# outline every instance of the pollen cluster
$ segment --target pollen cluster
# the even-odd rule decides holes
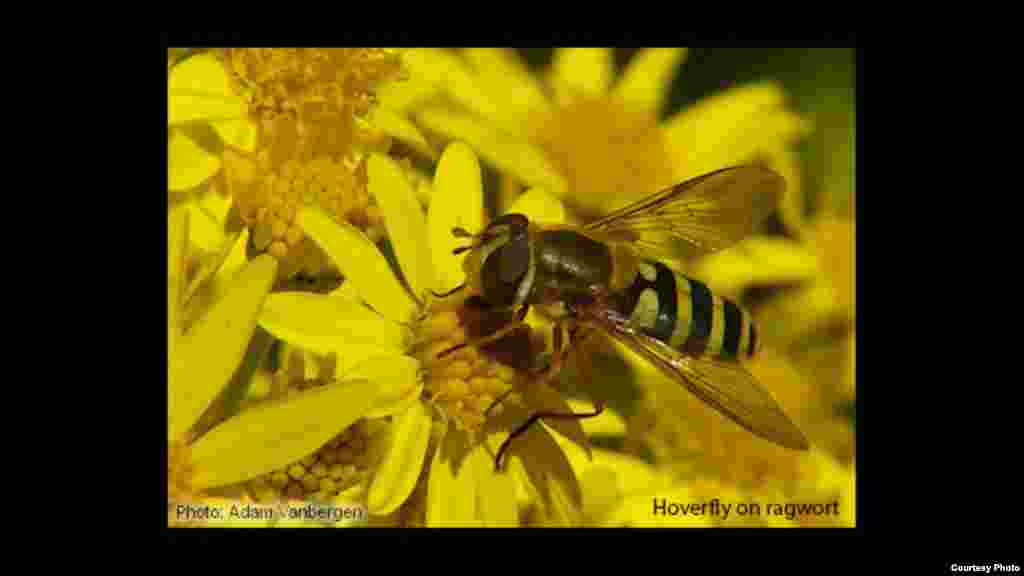
[[[373,242],[379,240],[385,232],[381,211],[373,202],[367,188],[365,162],[352,160],[349,156],[338,162],[323,154],[304,163],[293,159],[274,169],[263,153],[258,161],[230,151],[225,152],[226,175],[230,192],[238,206],[242,222],[250,228],[253,247],[259,252],[268,252],[282,262],[282,277],[289,277],[299,272],[315,275],[333,272],[329,260],[319,247],[306,237],[296,222],[296,216],[302,205],[317,205],[339,222],[348,222],[362,229]]]
[[[333,125],[334,128],[350,126],[352,116],[365,114],[374,100],[374,90],[380,82],[396,78],[401,74],[401,64],[397,55],[385,49],[373,48],[239,48],[229,50],[227,56],[230,68],[241,82],[252,89],[252,106],[263,118],[272,119],[283,114],[294,115],[304,127]]]
[[[256,501],[265,502],[283,499],[324,501],[333,499],[341,492],[366,481],[371,473],[374,458],[368,448],[371,440],[387,423],[377,420],[359,420],[316,452],[286,467],[250,481],[247,485],[248,491]]]
[[[281,262],[281,278],[287,279],[301,272],[311,277],[332,273],[326,256],[297,226],[296,215],[302,205],[318,205],[339,222],[348,222],[364,230],[373,242],[384,236],[381,214],[368,194],[365,159],[368,152],[388,152],[392,141],[385,134],[360,120],[369,110],[377,83],[398,77],[402,68],[397,55],[382,49],[273,49],[230,49],[225,52],[226,65],[233,74],[236,91],[249,101],[250,115],[260,128],[260,143],[253,155],[227,149],[224,157],[226,188],[238,205],[243,222],[250,228],[253,249],[271,254]]]
[[[457,429],[472,432],[478,431],[489,417],[500,414],[505,403],[522,404],[522,399],[516,389],[525,373],[499,356],[504,355],[511,361],[518,351],[516,345],[525,343],[529,354],[531,335],[528,328],[484,347],[466,346],[440,358],[440,354],[475,337],[489,333],[479,313],[466,305],[464,301],[433,303],[420,327],[417,339],[416,353],[426,370],[424,386],[429,399],[453,421]]]
[[[285,499],[308,500],[329,500],[341,492],[367,480],[376,458],[369,449],[371,439],[388,424],[383,420],[359,420],[314,453],[273,472],[249,481],[245,487],[249,495],[256,501],[264,502]],[[327,384],[334,379],[336,359],[333,355],[308,357],[300,349],[288,348],[282,354],[284,367],[273,374],[271,395],[279,397]],[[310,361],[315,365],[307,372],[307,365]]]

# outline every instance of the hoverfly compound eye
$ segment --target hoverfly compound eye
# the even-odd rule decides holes
[[[511,240],[499,249],[492,257],[497,257],[498,265],[498,274],[501,281],[506,284],[517,284],[519,279],[525,275],[528,269],[530,261],[530,247],[527,235],[522,235]]]
[[[500,280],[506,284],[516,283],[527,272],[530,262],[530,247],[528,235],[528,220],[524,215],[512,213],[504,215],[495,220],[487,229],[499,228],[503,231],[507,230],[507,240],[495,250],[490,259],[495,260],[497,264],[497,273]]]
[[[487,234],[495,234],[491,250],[484,256],[481,270],[482,286],[485,299],[493,305],[512,305],[516,302],[531,265],[531,246],[527,229],[528,225],[525,217],[517,215],[508,215],[488,227]],[[510,216],[520,216],[521,220],[507,218]]]

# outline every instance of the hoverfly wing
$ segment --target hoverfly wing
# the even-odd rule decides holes
[[[780,175],[766,168],[751,165],[727,168],[693,178],[610,213],[584,226],[585,230],[599,235],[612,242],[629,243],[646,255],[672,259],[698,256],[722,250],[738,242],[753,231],[778,205],[785,188],[785,181]]]
[[[650,361],[669,377],[681,382],[695,396],[753,434],[787,448],[798,450],[806,450],[810,447],[805,436],[783,411],[775,400],[741,364],[687,356],[657,340],[616,322],[604,322],[602,331]]]

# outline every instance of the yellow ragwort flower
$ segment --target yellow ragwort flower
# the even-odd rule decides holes
[[[373,104],[376,85],[400,80],[400,60],[396,54],[380,49],[344,48],[235,49],[228,50],[226,58],[233,88],[246,99],[252,120],[261,127],[260,146],[252,153],[229,149],[225,154],[224,187],[237,206],[242,222],[252,230],[253,248],[258,253],[267,252],[282,262],[281,276],[284,281],[300,273],[312,278],[337,276],[323,252],[302,232],[295,219],[301,205],[315,203],[339,222],[348,222],[360,228],[375,242],[384,235],[380,211],[367,191],[366,157],[371,153],[387,154],[395,140],[429,155],[433,152],[414,125],[388,108]]]
[[[433,200],[426,220],[403,170],[390,159],[375,154],[369,160],[370,188],[380,207],[403,277],[398,279],[381,253],[354,227],[338,224],[313,207],[302,208],[299,219],[303,228],[325,251],[347,278],[353,298],[331,294],[273,294],[266,303],[259,324],[277,337],[303,349],[322,354],[337,354],[337,372],[346,380],[365,379],[383,391],[378,395],[391,399],[363,413],[370,418],[390,417],[388,444],[367,486],[365,498],[371,514],[405,525],[515,525],[518,521],[516,483],[535,491],[547,514],[565,524],[577,522],[580,492],[571,468],[548,428],[538,425],[516,440],[509,453],[505,473],[495,473],[493,456],[511,428],[523,422],[529,413],[541,409],[568,412],[567,404],[552,390],[525,377],[525,366],[508,366],[516,356],[513,346],[522,346],[529,362],[534,348],[528,329],[480,349],[471,346],[440,359],[437,354],[481,332],[485,319],[464,303],[465,297],[432,300],[429,291],[446,291],[463,281],[460,260],[451,250],[459,244],[450,231],[456,226],[478,231],[484,224],[480,169],[475,155],[463,144],[452,144],[441,157],[433,183]],[[587,445],[582,430],[577,422],[556,422],[550,427],[581,445]],[[553,199],[537,200],[540,192],[523,196],[534,207],[556,203]],[[512,394],[487,416],[484,412],[498,397],[511,390]]]
[[[787,179],[788,191],[783,203],[783,219],[796,219],[801,212],[798,165],[789,146],[808,131],[807,123],[786,108],[781,87],[768,81],[730,89],[661,120],[673,75],[688,53],[683,47],[639,50],[616,81],[611,49],[572,48],[556,49],[552,66],[539,81],[511,49],[462,49],[458,53],[437,49],[412,50],[404,57],[411,72],[410,82],[380,95],[381,100],[408,111],[423,126],[444,137],[466,141],[487,161],[520,184],[541,187],[565,200],[576,218],[589,218],[689,178],[735,164],[764,161]],[[449,96],[446,103],[431,97],[431,87]]]

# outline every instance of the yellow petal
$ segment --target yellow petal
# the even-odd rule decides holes
[[[369,488],[367,504],[370,513],[376,515],[387,515],[396,510],[411,494],[423,470],[432,423],[427,406],[420,402],[414,402],[408,409],[394,417],[390,432],[390,445],[377,469]]]
[[[748,238],[736,246],[701,259],[692,269],[694,275],[705,281],[715,292],[723,295],[738,296],[745,288],[753,286],[784,286],[810,281],[819,270],[816,256],[803,245],[783,238],[757,236]]]
[[[175,356],[170,359],[172,375],[169,387],[169,437],[176,440],[193,424],[227,384],[242,358],[256,325],[257,316],[271,287],[277,272],[278,262],[267,254],[252,261],[233,279],[226,293],[182,339],[176,350]]]
[[[635,493],[647,491],[661,487],[668,487],[671,483],[671,478],[643,461],[631,456],[597,448],[592,449],[592,458],[588,458],[581,449],[558,435],[552,435],[566,455],[581,483],[584,509],[588,511],[587,517],[593,519],[609,511],[613,503],[603,500],[599,503],[592,500],[588,503],[588,492],[596,487],[587,484],[596,481],[603,483],[608,480],[607,473],[612,472],[613,486],[600,485],[596,489],[605,493],[601,498],[607,499],[612,493],[618,498],[623,498]],[[595,512],[594,508],[600,508],[602,513]]]
[[[255,151],[258,141],[258,135],[259,133],[257,125],[247,118],[234,119],[211,121],[211,126],[225,143],[237,149],[250,153]]]
[[[298,213],[297,220],[300,227],[320,246],[355,289],[361,298],[382,315],[397,322],[407,322],[416,311],[416,305],[394,275],[387,261],[374,244],[360,231],[347,223],[339,224],[317,207],[305,206]]]
[[[292,394],[282,400],[257,405],[234,416],[205,435],[192,445],[191,454],[196,473],[193,479],[194,487],[202,489],[242,482],[284,467],[316,451],[363,415],[376,400],[376,384],[369,381],[343,381]]]
[[[471,48],[461,50],[462,55],[473,68],[477,78],[477,82],[484,86],[484,92],[490,95],[493,100],[495,110],[503,116],[495,123],[515,131],[521,130],[522,123],[528,120],[531,114],[548,111],[550,106],[540,84],[518,56],[514,50],[506,48]]]
[[[624,454],[606,450],[595,450],[593,468],[602,468],[614,470],[616,474],[617,490],[622,494],[627,495],[662,487],[668,487],[672,481],[671,476],[658,470],[640,459]]]
[[[363,360],[343,375],[347,379],[367,379],[378,383],[378,401],[366,415],[370,418],[380,418],[399,413],[402,408],[407,408],[418,400],[422,387],[419,376],[420,366],[418,361],[408,356],[387,355],[370,357]]]
[[[677,159],[677,179],[681,180],[725,167],[753,160],[756,156],[781,144],[794,141],[807,131],[808,125],[797,116],[783,108],[784,100],[782,89],[775,83],[766,82],[731,89],[703,100],[694,106],[683,110],[668,120],[664,126],[664,138],[673,158]]]
[[[220,169],[221,161],[218,157],[206,151],[177,129],[171,129],[169,133],[168,154],[168,188],[173,191],[186,190],[197,186],[212,176]]]
[[[369,113],[367,119],[370,124],[398,140],[409,145],[418,152],[430,158],[436,158],[436,153],[415,125],[405,117],[395,111],[383,106],[375,106]]]
[[[687,55],[687,48],[649,48],[637,52],[631,59],[614,89],[613,94],[629,103],[657,114],[665,103],[674,77]]]
[[[184,297],[186,302],[191,304],[192,299],[201,286],[213,280],[230,254],[235,253],[241,234],[237,232],[226,238],[214,253],[205,255],[198,271],[186,288]],[[220,278],[226,280],[232,277],[226,274]]]
[[[531,386],[524,391],[523,397],[527,405],[536,411],[566,414],[572,412],[572,410],[561,395],[551,387],[545,386]],[[591,448],[582,427],[580,419],[547,419],[543,421],[544,425],[556,432],[555,437],[562,436],[586,452],[589,458]]]
[[[557,198],[538,188],[533,188],[518,197],[509,208],[508,213],[517,213],[526,215],[530,220],[540,223],[561,223],[566,222],[566,215],[563,203]]]
[[[319,354],[324,354],[343,349],[350,343],[398,355],[404,348],[407,335],[403,327],[383,317],[359,302],[326,295],[298,292],[282,292],[271,294],[267,299],[259,317],[260,326],[275,336],[289,343]]]
[[[247,263],[246,249],[249,239],[249,230],[247,228],[242,230],[236,242],[235,241],[231,250],[222,264],[218,274],[227,280],[232,277]]]
[[[835,289],[837,307],[849,310],[849,314],[855,314],[856,307],[855,272],[856,257],[855,224],[852,220],[830,217],[818,217],[813,224],[813,242],[814,248],[826,276]]]
[[[172,69],[168,79],[168,122],[172,125],[190,122],[226,120],[243,118],[248,113],[244,100],[233,92],[227,70],[221,62],[212,54],[201,54],[188,59]]]
[[[493,471],[493,460],[483,444],[478,444],[470,454],[469,459],[477,480],[477,516],[485,527],[514,527],[519,525],[517,505],[515,480],[511,474],[498,474]]]
[[[248,262],[246,252],[248,240],[248,230],[244,229],[226,238],[221,246],[217,247],[213,252],[203,255],[199,267],[184,291],[183,302],[184,326],[188,325],[207,310],[211,304],[225,295],[231,281]]]
[[[201,195],[197,201],[185,203],[190,212],[190,240],[192,244],[206,251],[216,251],[223,247],[225,239],[225,225],[231,206],[231,200],[223,195],[215,191],[207,191]]]
[[[431,180],[429,179],[419,181],[416,190],[417,199],[419,200],[421,204],[425,206],[429,205],[433,196],[433,186]]]
[[[560,98],[573,92],[594,96],[605,95],[611,85],[614,72],[614,54],[610,48],[563,48],[555,50],[551,71],[551,82],[556,93]]]
[[[398,113],[404,113],[439,94],[442,88],[442,80],[431,63],[432,57],[436,50],[432,48],[413,48],[402,50],[401,55],[402,64],[408,74],[403,78],[386,82],[378,86],[376,92],[377,100],[384,106]]]
[[[521,119],[509,115],[507,110],[503,106],[506,102],[505,95],[494,91],[494,87],[472,72],[464,61],[453,51],[429,48],[422,51],[421,58],[410,65],[411,73],[421,73],[438,83],[450,98],[476,115],[503,130],[515,133],[521,129]]]
[[[468,455],[471,449],[468,438],[465,434],[450,427],[434,454],[429,473],[427,495],[426,526],[431,527],[470,527],[479,525],[476,515],[476,483],[473,475],[474,467],[469,464]]]
[[[419,122],[428,129],[443,135],[453,140],[462,140],[472,147],[479,156],[499,169],[530,185],[540,187],[556,195],[564,193],[567,188],[567,181],[552,165],[542,151],[525,141],[501,134],[469,115],[435,107],[422,110],[416,115]]]
[[[593,526],[600,522],[605,516],[618,505],[621,498],[617,488],[617,479],[614,471],[607,468],[594,468],[578,474],[583,494],[582,512],[585,526]]]
[[[557,526],[574,527],[582,525],[582,503],[579,496],[575,497],[568,491],[565,485],[557,482],[553,482],[548,485],[548,501],[546,510],[547,516],[552,525]]]
[[[342,282],[342,284],[327,294],[329,296],[344,300],[360,301],[359,295],[354,286],[351,282]]]
[[[434,182],[434,190],[428,213],[428,227],[432,257],[437,277],[435,289],[439,292],[447,291],[462,283],[465,275],[461,266],[466,254],[454,255],[453,250],[458,246],[465,244],[465,239],[456,238],[452,233],[453,227],[460,227],[471,232],[481,231],[484,226],[484,214],[481,172],[476,156],[468,146],[460,142],[455,142],[446,147],[437,167]]]
[[[404,276],[416,298],[422,298],[433,286],[433,272],[425,218],[422,209],[408,180],[399,166],[391,159],[379,154],[373,154],[368,161],[368,188],[380,207],[387,231]]]
[[[803,239],[802,232],[806,222],[804,216],[806,201],[802,175],[803,166],[797,149],[788,143],[779,142],[773,147],[767,148],[763,153],[762,158],[766,166],[772,169],[782,176],[786,184],[785,193],[780,202],[779,211],[780,218],[788,230],[799,240]]]
[[[538,495],[548,518],[560,525],[572,526],[579,523],[582,498],[577,478],[565,452],[559,445],[553,434],[541,426],[534,426],[515,440],[509,452],[509,459],[515,458],[521,464],[529,482]],[[566,443],[575,448],[574,444]]]

